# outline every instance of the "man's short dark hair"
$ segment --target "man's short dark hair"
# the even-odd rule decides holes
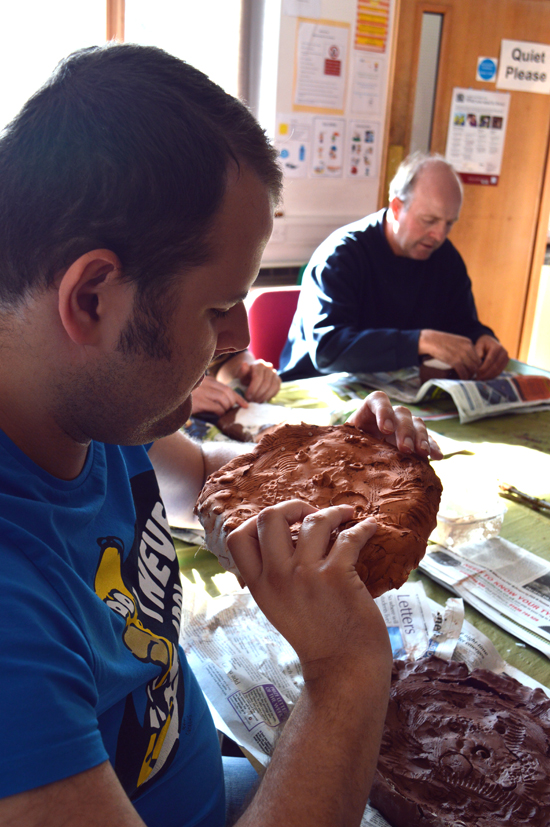
[[[116,253],[122,262],[123,277],[137,283],[139,296],[158,294],[177,271],[206,262],[211,254],[208,233],[225,194],[227,170],[231,159],[252,169],[276,199],[281,191],[281,173],[274,148],[246,106],[220,88],[195,68],[159,49],[131,44],[107,44],[78,51],[61,62],[45,85],[26,104],[0,137],[0,303],[14,306],[31,290],[48,287],[72,262],[91,249],[106,248]]]
[[[411,154],[404,159],[399,166],[389,186],[389,200],[391,202],[396,197],[404,203],[406,208],[409,206],[412,199],[413,192],[419,176],[426,167],[435,162],[444,164],[455,176],[461,192],[462,192],[462,185],[452,165],[448,163],[442,155],[436,153],[428,154],[417,151]]]

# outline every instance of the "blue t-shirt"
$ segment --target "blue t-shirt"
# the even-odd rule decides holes
[[[224,823],[223,776],[217,734],[201,691],[178,643],[182,596],[176,556],[154,472],[144,448],[91,444],[83,472],[73,481],[59,480],[38,467],[0,431],[0,717],[0,798],[65,778],[110,760],[123,787],[147,825],[216,827]]]

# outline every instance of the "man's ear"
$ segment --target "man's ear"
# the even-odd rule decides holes
[[[97,249],[84,254],[71,264],[60,279],[58,291],[58,307],[60,319],[67,334],[78,345],[97,345],[104,333],[105,323],[120,320],[120,312],[125,310],[124,304],[128,301],[128,286],[120,281],[121,263],[114,252],[104,249]]]
[[[389,202],[389,208],[391,212],[392,216],[394,220],[398,221],[400,214],[404,207],[404,202],[396,196]]]

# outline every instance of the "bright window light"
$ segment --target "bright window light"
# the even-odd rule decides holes
[[[153,3],[148,0],[125,0],[125,41],[160,47],[200,69],[230,94],[237,95],[238,87],[238,63],[240,12],[240,0],[209,0],[205,3],[194,0],[157,0]]]
[[[0,128],[10,121],[26,101],[44,82],[60,60],[76,49],[106,42],[106,0],[32,0],[22,2],[2,2],[0,12],[0,72],[3,79],[0,101]]]

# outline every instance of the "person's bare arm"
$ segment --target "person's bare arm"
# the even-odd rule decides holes
[[[117,827],[145,827],[145,824],[136,811],[120,784],[110,763],[106,762],[96,767],[60,781],[45,785],[30,791],[0,799],[0,825],[7,827],[105,827],[105,825],[117,825]]]
[[[494,378],[504,371],[509,360],[509,356],[506,350],[497,339],[485,333],[476,341],[475,348],[481,360],[481,364],[476,374],[475,378],[483,381]]]
[[[240,820],[238,826],[287,827],[350,827],[360,824],[376,766],[388,697],[392,659],[387,630],[378,609],[354,569],[360,549],[377,528],[372,520],[365,521],[342,533],[326,555],[331,531],[353,514],[351,506],[338,506],[319,511],[296,500],[270,507],[232,533],[228,539],[229,547],[244,578],[259,606],[295,649],[302,665],[305,683],[301,696],[282,734],[256,796]],[[304,519],[295,548],[290,537],[289,524]]]
[[[449,365],[455,370],[459,378],[464,380],[472,378],[480,368],[482,360],[471,340],[467,337],[435,330],[425,329],[420,332],[418,347],[418,352],[420,356],[427,355],[436,358]]]
[[[239,827],[276,827],[284,823],[286,827],[350,827],[360,824],[376,768],[389,691],[392,657],[385,623],[355,569],[359,551],[375,530],[374,520],[367,520],[340,534],[327,556],[330,531],[351,516],[351,506],[339,506],[319,511],[295,500],[266,509],[228,536],[228,546],[249,589],[268,618],[293,646],[301,661],[305,682],[301,696],[284,730],[256,796],[238,823]],[[424,423],[403,406],[393,408],[386,394],[376,390],[348,421],[379,438],[384,438],[406,452],[441,458],[442,452],[427,433]],[[295,549],[287,526],[305,517]]]
[[[200,491],[208,475],[239,454],[250,452],[255,447],[254,443],[225,442],[199,443],[192,440],[180,431],[155,442],[149,451],[149,457],[155,470],[169,521],[174,525],[186,525],[195,522],[193,511]]]
[[[305,687],[279,742],[256,797],[239,821],[240,826],[330,827],[359,825],[376,765],[389,688],[391,654],[386,627],[375,604],[354,569],[359,550],[376,529],[368,520],[341,534],[329,554],[325,555],[332,529],[352,516],[350,506],[340,506],[320,512],[302,502],[290,501],[265,510],[231,534],[228,543],[238,567],[262,610],[297,651],[304,671]],[[252,445],[230,446],[224,443],[212,447],[214,453],[203,456],[200,447],[179,433],[156,444],[151,450],[153,462],[179,504],[185,488],[186,501],[192,509],[205,475],[230,458],[226,453],[251,449]],[[403,450],[441,457],[438,447],[429,439],[424,424],[403,407],[393,408],[386,394],[377,391],[370,395],[351,419],[353,423],[378,437],[385,437]],[[305,517],[295,550],[290,539],[289,524]]]

